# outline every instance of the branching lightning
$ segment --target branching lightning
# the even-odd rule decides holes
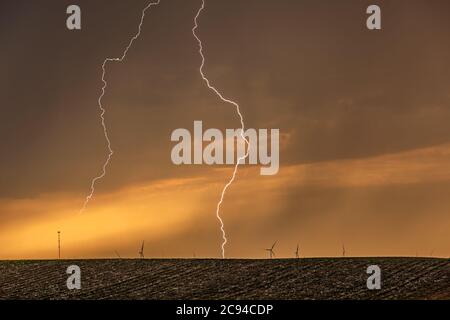
[[[226,192],[235,179],[239,165],[248,157],[249,151],[249,142],[244,134],[245,130],[245,126],[243,117],[241,113],[239,104],[231,100],[226,98],[213,86],[205,75],[203,71],[205,60],[202,43],[196,32],[198,25],[197,21],[201,13],[205,7],[205,0],[202,0],[202,3],[194,19],[194,26],[192,30],[193,35],[198,43],[200,56],[202,61],[199,70],[201,76],[208,88],[214,92],[221,100],[234,106],[239,117],[241,125],[241,136],[244,140],[246,144],[246,152],[243,156],[239,157],[235,166],[231,177],[222,190],[221,196],[216,208],[216,216],[219,221],[223,240],[221,245],[222,253],[222,257],[225,258],[225,246],[228,241],[226,235],[224,223],[220,215],[220,209],[224,199]],[[150,2],[142,11],[141,17],[137,33],[131,39],[123,52],[122,56],[114,58],[106,58],[102,64],[102,75],[101,79],[103,84],[100,95],[98,99],[98,106],[101,112],[100,117],[105,139],[107,143],[108,154],[102,168],[101,174],[93,178],[91,182],[90,192],[86,199],[80,212],[84,212],[94,195],[96,183],[100,180],[105,177],[107,167],[114,153],[111,144],[105,121],[105,115],[106,111],[102,104],[102,100],[106,92],[107,82],[105,78],[106,74],[106,67],[109,62],[121,62],[125,60],[126,56],[134,41],[138,39],[141,33],[141,29],[144,21],[146,12],[150,7],[158,5],[161,0],[154,2]]]
[[[202,0],[202,4],[197,13],[194,19],[194,26],[192,30],[193,35],[197,41],[199,46],[199,53],[201,57],[201,64],[199,70],[201,76],[204,81],[209,89],[213,91],[221,100],[234,106],[238,115],[240,119],[241,127],[241,137],[245,140],[246,146],[246,152],[244,156],[239,157],[237,162],[234,168],[233,173],[230,179],[224,187],[221,194],[220,200],[217,205],[216,210],[216,216],[220,223],[220,227],[222,234],[222,239],[223,239],[221,247],[222,251],[222,257],[225,258],[225,246],[228,240],[227,239],[223,221],[220,215],[220,209],[224,199],[227,190],[231,185],[235,179],[237,172],[239,164],[244,161],[247,157],[249,153],[249,142],[244,134],[245,130],[244,120],[240,110],[239,104],[231,100],[224,98],[222,94],[213,86],[210,83],[203,71],[205,60],[202,43],[200,39],[196,34],[196,30],[198,26],[197,20],[201,13],[204,9],[205,5],[205,0]]]
[[[142,26],[145,18],[146,11],[151,7],[159,4],[160,0],[155,1],[157,2],[149,2],[145,8],[143,8],[140,21],[137,32],[130,40],[128,44],[123,52],[122,56],[114,58],[106,58],[102,64],[102,78],[103,85],[101,89],[101,93],[98,99],[98,106],[101,112],[100,114],[101,122],[105,138],[107,143],[108,153],[106,161],[103,165],[101,174],[93,178],[91,182],[90,193],[86,198],[82,208],[81,207],[80,213],[84,212],[88,204],[93,197],[95,190],[95,186],[98,181],[105,177],[107,167],[114,153],[112,149],[111,143],[107,129],[105,121],[105,115],[106,111],[102,104],[102,100],[105,94],[107,86],[107,82],[105,79],[106,71],[106,67],[109,62],[122,62],[125,58],[134,41],[140,37],[141,31]]]

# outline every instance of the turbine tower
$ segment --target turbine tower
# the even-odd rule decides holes
[[[143,259],[144,259],[144,242],[143,240],[141,248],[139,252],[140,258]]]
[[[58,259],[61,259],[61,247],[60,242],[61,244],[60,239],[60,233],[62,232],[58,231],[57,233],[58,235]]]

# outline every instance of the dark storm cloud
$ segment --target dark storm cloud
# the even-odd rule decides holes
[[[448,87],[450,70],[448,60],[450,48],[447,38],[450,28],[447,15],[449,4],[443,1],[381,2],[384,28],[381,32],[370,32],[365,27],[365,16],[361,14],[367,6],[367,2],[317,2],[307,1],[289,2],[289,11],[277,2],[260,6],[256,1],[247,7],[248,1],[240,3],[243,9],[230,12],[225,29],[212,8],[208,16],[209,33],[205,37],[210,43],[209,60],[229,66],[229,74],[217,77],[224,90],[235,93],[245,107],[244,111],[250,124],[256,117],[262,124],[280,118],[279,125],[284,129],[294,129],[295,137],[291,151],[282,158],[294,162],[373,155],[446,142],[450,136],[450,129],[445,124],[450,117]],[[220,12],[226,12],[227,4],[221,2]],[[211,34],[217,35],[222,41],[213,41]],[[248,41],[249,35],[253,35],[252,41]]]
[[[224,93],[240,102],[248,127],[277,127],[290,135],[289,144],[282,154],[282,163],[299,163],[376,155],[448,142],[450,135],[450,110],[448,89],[450,82],[450,45],[447,38],[450,31],[449,4],[445,1],[382,1],[383,31],[370,33],[365,27],[367,1],[209,1],[198,31],[203,40],[208,60],[205,69],[212,80]],[[119,55],[136,29],[140,13],[146,2],[100,1],[78,1],[82,8],[83,30],[74,32],[65,29],[65,9],[69,2],[33,3],[21,1],[3,5],[1,24],[2,51],[0,83],[1,87],[1,127],[0,192],[2,197],[27,196],[54,191],[75,191],[84,194],[91,178],[98,173],[106,155],[106,149],[96,104],[101,85],[101,64],[104,58]],[[199,58],[191,30],[198,1],[167,1],[149,11],[139,40],[134,43],[125,63],[108,65],[108,90],[104,100],[108,127],[116,153],[100,191],[143,180],[200,173],[202,168],[176,168],[170,162],[170,132],[175,128],[191,126],[193,120],[202,119],[208,127],[238,127],[238,122],[233,109],[221,103],[204,87],[198,74]]]

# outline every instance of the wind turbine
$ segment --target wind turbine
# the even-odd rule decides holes
[[[299,256],[299,244],[297,244],[296,251],[295,250],[295,255],[298,260]]]
[[[57,231],[58,237],[58,259],[61,259],[61,236],[60,238],[61,231]]]
[[[265,250],[269,252],[270,259],[272,259],[273,256],[275,256],[275,252],[273,250],[275,246],[277,243],[277,241],[275,241],[271,248],[266,248]]]
[[[143,259],[144,259],[144,242],[143,240],[141,248],[139,252],[140,258]]]

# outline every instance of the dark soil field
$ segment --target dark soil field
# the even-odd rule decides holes
[[[450,299],[450,259],[416,258],[320,258],[313,259],[234,260],[204,259],[153,259],[137,260],[131,259],[97,260],[0,261],[0,299]],[[377,264],[382,270],[382,290],[368,290],[366,284],[368,276],[366,272],[367,266]],[[66,284],[67,277],[66,270],[68,266],[75,264],[81,268],[81,290],[68,290]]]

